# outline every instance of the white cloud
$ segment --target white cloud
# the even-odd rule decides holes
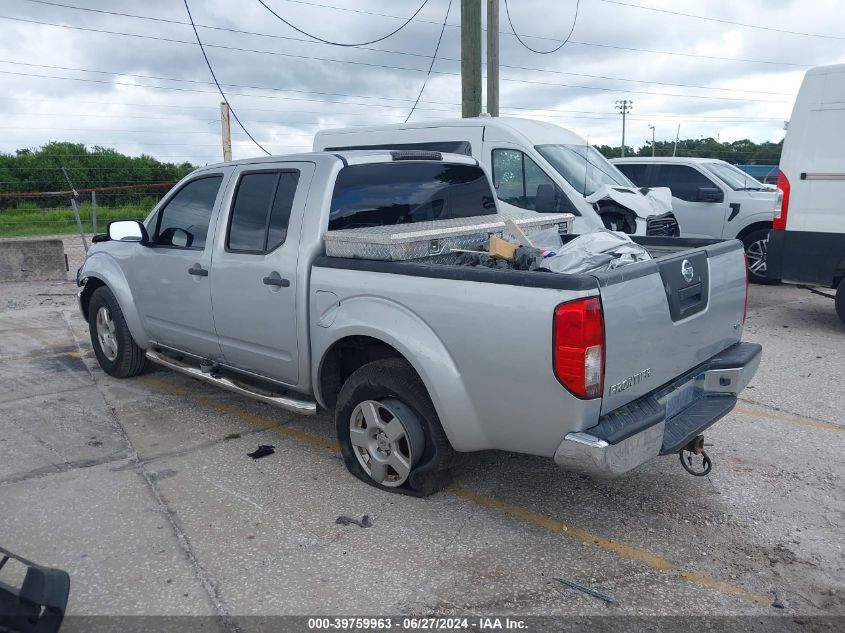
[[[511,34],[501,35],[501,104],[503,114],[536,117],[575,129],[595,143],[618,144],[622,123],[612,107],[616,99],[633,99],[634,109],[628,123],[628,144],[638,146],[650,138],[649,123],[657,126],[657,139],[672,140],[680,122],[682,137],[718,136],[722,139],[778,140],[806,67],[844,61],[842,40],[792,35],[628,7],[596,0],[581,0],[578,20],[570,43],[553,55],[536,55],[523,48]],[[112,146],[122,151],[201,163],[220,159],[219,99],[189,25],[55,7],[21,0],[6,1],[4,16],[161,38],[149,39],[0,19],[4,36],[0,41],[0,111],[4,121],[0,152],[39,145],[51,139]],[[403,122],[423,82],[449,0],[430,0],[414,22],[398,34],[367,49],[335,47],[313,42],[276,20],[254,0],[239,0],[236,11],[228,0],[193,0],[191,7],[212,64],[232,103],[252,134],[276,154],[307,149],[317,128]],[[290,21],[325,38],[349,41],[378,37],[402,22],[375,14],[411,15],[421,0],[265,0]],[[625,0],[634,3],[779,29],[826,34],[845,33],[845,16],[836,0],[818,0],[811,11],[799,0],[714,0],[710,2]],[[460,116],[460,30],[450,25],[445,31],[437,63],[412,120]],[[575,1],[510,0],[511,15],[518,30],[532,46],[546,50],[570,30]],[[56,0],[89,8],[183,22],[187,19],[180,1],[157,0],[140,3],[127,0]],[[235,157],[261,153],[233,124]],[[459,0],[454,0],[448,23],[459,24]],[[501,31],[510,31],[502,6]]]

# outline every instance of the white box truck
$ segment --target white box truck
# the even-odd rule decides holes
[[[845,64],[813,68],[806,74],[795,103],[785,139],[778,178],[778,186],[783,196],[780,212],[776,212],[770,238],[768,258],[770,275],[784,281],[838,289],[835,296],[837,313],[845,324],[845,151],[842,144],[845,139]]]
[[[314,151],[379,150],[387,149],[433,151],[462,154],[473,157],[491,173],[499,202],[500,213],[523,215],[527,212],[552,213],[566,212],[576,215],[572,232],[582,233],[605,227],[634,235],[672,237],[680,235],[680,229],[671,208],[671,195],[667,189],[639,189],[587,141],[572,131],[550,123],[510,117],[480,117],[371,127],[326,130],[318,132],[314,141]]]

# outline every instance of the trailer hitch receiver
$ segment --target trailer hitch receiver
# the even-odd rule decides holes
[[[708,475],[712,468],[712,463],[708,455],[704,450],[704,435],[699,435],[691,441],[683,448],[679,452],[680,461],[684,469],[691,475],[700,477]],[[696,455],[701,457],[700,464],[694,463]]]

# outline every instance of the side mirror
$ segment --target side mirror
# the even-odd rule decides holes
[[[135,220],[115,220],[108,223],[107,233],[110,240],[114,241],[147,243],[149,239],[146,229],[143,224]]]
[[[697,201],[715,203],[721,203],[724,199],[724,195],[721,189],[714,187],[699,187],[697,195]]]

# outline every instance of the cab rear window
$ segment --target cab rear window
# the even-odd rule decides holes
[[[417,162],[409,161],[348,166],[339,171],[332,199],[329,223],[330,230],[412,223],[435,220],[443,220],[492,214],[496,212],[495,200],[486,175],[481,168],[475,165],[449,164],[438,162]]]

